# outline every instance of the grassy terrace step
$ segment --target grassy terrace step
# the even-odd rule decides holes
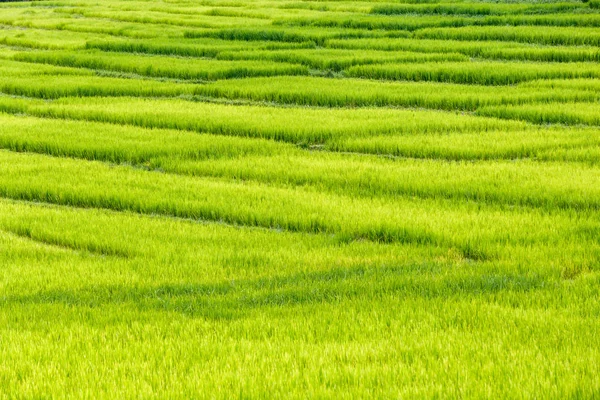
[[[300,27],[316,29],[316,28],[327,29],[336,29],[362,30],[366,32],[379,30],[384,32],[379,36],[384,36],[391,35],[399,37],[411,37],[413,31],[426,28],[453,27],[469,26],[475,23],[477,19],[460,16],[436,16],[428,17],[410,15],[398,17],[397,16],[385,17],[378,15],[367,15],[360,13],[354,14],[348,13],[344,14],[334,13],[329,15],[321,13],[319,15],[306,17],[300,17],[278,18],[273,21],[273,25],[278,27],[290,29]]]
[[[215,57],[221,52],[225,51],[229,52],[247,50],[270,50],[296,48],[314,47],[314,43],[310,42],[302,43],[283,43],[268,41],[256,41],[252,42],[246,41],[225,40],[213,39],[187,39],[183,41],[180,39],[164,39],[166,38],[147,40],[110,38],[112,39],[94,40],[87,41],[86,48],[91,49],[97,49],[105,51],[139,53],[191,57]]]
[[[335,79],[316,77],[273,77],[269,78],[254,78],[232,81],[220,81],[198,87],[196,93],[207,96],[270,102],[285,104],[336,107],[393,106],[429,108],[451,110],[475,110],[481,106],[501,104],[522,104],[535,102],[594,101],[598,98],[598,94],[588,89],[590,80],[583,81],[578,85],[569,86],[568,81],[561,81],[562,90],[535,83],[525,86],[499,86],[493,87],[432,82],[392,82],[357,79]]]
[[[66,35],[64,31],[48,29],[25,29],[17,27],[7,26],[3,26],[0,30],[0,43],[5,45],[12,46],[44,50],[77,50],[85,47],[87,41],[96,40],[105,40],[111,37],[108,35],[72,32]]]
[[[195,13],[192,18],[188,15],[167,14],[155,11],[146,11],[134,10],[136,11],[122,10],[116,12],[112,10],[105,10],[91,11],[85,8],[74,8],[66,10],[57,10],[62,14],[73,14],[91,18],[106,19],[114,21],[132,23],[140,23],[148,25],[171,25],[181,27],[210,28],[215,29],[241,26],[258,27],[269,25],[270,21],[268,19],[254,18],[246,18],[242,16],[233,17],[229,16],[213,15],[207,15],[200,13]]]
[[[465,40],[398,38],[365,38],[363,39],[351,39],[329,40],[326,45],[331,48],[336,48],[361,51],[374,49],[386,51],[409,51],[429,53],[457,52],[475,58],[499,60],[513,60],[559,62],[600,61],[600,50],[595,46],[578,46],[574,47],[566,46],[534,45],[510,41],[488,40]]]
[[[79,17],[55,15],[50,9],[44,12],[38,12],[32,15],[19,10],[19,16],[13,16],[3,11],[0,17],[0,23],[18,29],[31,29],[52,30],[62,32],[67,35],[73,32],[79,34],[85,34],[108,35],[117,37],[138,38],[179,37],[189,28],[174,26],[156,25],[140,23],[112,21],[108,19],[78,18]]]
[[[293,145],[266,140],[232,137],[174,130],[141,128],[133,126],[122,126],[94,122],[59,120],[0,114],[1,147],[20,152],[39,152],[53,155],[104,161],[116,163],[144,164],[155,158],[162,156],[179,157],[186,159],[204,159],[238,157],[252,155],[270,155],[292,153],[299,151]]]
[[[532,27],[528,26],[510,27],[489,27],[469,27],[430,29],[424,29],[415,33],[415,37],[419,38],[436,39],[475,40],[490,40],[513,41],[528,43],[534,43],[548,45],[558,45],[573,46],[588,45],[597,46],[600,42],[600,34],[596,28],[549,27]]]
[[[324,15],[305,17],[291,17],[275,19],[273,25],[285,27],[311,27],[374,30],[388,31],[390,36],[401,36],[401,32],[410,32],[406,36],[411,37],[413,32],[419,35],[421,30],[453,28],[486,27],[506,26],[519,27],[525,26],[538,28],[543,26],[560,27],[578,27],[591,28],[600,26],[600,14],[572,14],[566,15],[562,13],[539,15],[486,16],[482,15],[439,15],[435,16],[425,15],[406,14],[398,16],[367,15],[356,13],[358,14]]]
[[[217,160],[186,160],[163,156],[150,162],[150,168],[190,175],[257,181],[275,185],[305,186],[314,187],[320,190],[366,197],[378,197],[413,196],[421,198],[444,198],[466,201],[470,200],[493,204],[518,205],[543,208],[550,212],[559,208],[572,209],[600,209],[600,189],[590,186],[590,182],[600,182],[600,168],[574,164],[564,164],[529,162],[499,161],[474,163],[470,162],[450,163],[443,161],[369,159],[362,156],[329,154],[325,153],[309,154],[298,153],[281,156],[263,156]]]
[[[399,52],[365,51],[357,55],[355,51],[334,49],[306,49],[294,50],[268,51],[236,51],[232,52],[224,51],[216,55],[217,59],[230,60],[251,60],[284,62],[302,64],[315,69],[338,71],[356,65],[388,63],[404,63],[440,61],[466,61],[468,57],[455,53],[433,53]]]
[[[184,33],[185,38],[212,38],[229,40],[262,41],[291,42],[303,43],[309,41],[321,45],[325,44],[327,40],[331,39],[350,38],[373,37],[381,37],[388,34],[384,32],[374,31],[367,31],[359,29],[329,28],[300,27],[292,28],[278,27],[274,26],[273,27],[225,29],[186,31]],[[404,31],[397,31],[396,34],[399,37],[409,36],[409,33]]]
[[[234,136],[241,136],[272,139],[299,144],[324,143],[325,141],[352,137],[366,137],[380,135],[387,135],[427,133],[477,132],[523,129],[525,123],[446,112],[417,110],[366,108],[358,110],[349,109],[287,108],[193,102],[182,100],[162,100],[129,98],[125,97],[84,99],[66,98],[48,102],[0,97],[0,110],[13,113],[24,113],[45,117],[82,120],[155,128],[167,128]]]
[[[434,63],[406,64],[364,65],[350,67],[344,71],[347,76],[374,79],[397,80],[431,81],[467,84],[492,85],[509,85],[531,80],[564,78],[600,78],[600,66],[596,63],[548,63],[494,62],[478,61],[476,62],[456,62]]]
[[[446,15],[450,14],[465,15],[497,15],[530,13],[532,14],[574,11],[578,9],[587,8],[585,4],[571,3],[529,4],[524,3],[504,4],[488,4],[476,2],[471,3],[467,2],[461,3],[445,2],[434,2],[434,4],[393,4],[375,5],[371,11],[374,14],[393,15],[416,14],[437,14]]]
[[[419,261],[423,257],[437,257],[440,265],[466,263],[449,249],[397,244],[380,244],[366,241],[340,246],[338,240],[330,236],[299,233],[227,225],[222,223],[200,223],[188,220],[95,209],[81,209],[45,204],[23,202],[1,199],[0,204],[0,241],[31,253],[20,254],[21,262],[10,267],[26,274],[28,281],[47,285],[46,290],[66,288],[63,274],[56,274],[56,269],[64,269],[63,263],[72,258],[85,265],[68,264],[86,279],[68,283],[84,290],[95,280],[95,284],[126,284],[132,280],[138,283],[159,286],[195,276],[193,281],[199,285],[221,280],[266,279],[265,283],[272,278],[272,270],[285,262],[285,268],[278,271],[283,282],[284,276],[314,272],[330,272],[326,265],[335,264],[342,268],[377,268],[377,263],[383,260],[401,265]],[[24,279],[5,282],[4,289],[14,295],[24,295],[31,287]],[[49,270],[26,270],[19,268],[28,262],[34,262],[38,257],[54,267]],[[135,261],[144,263],[143,274],[135,273]],[[164,268],[163,261],[165,257],[171,258],[174,268]],[[8,247],[2,246],[2,254],[12,253]],[[113,274],[114,269],[122,271],[122,275]],[[549,268],[547,274],[552,275],[557,272]],[[203,249],[198,248],[198,242],[203,242]],[[91,265],[99,268],[88,269]]]
[[[196,85],[148,80],[115,78],[110,77],[57,75],[53,76],[44,75],[24,77],[20,75],[16,76],[0,76],[0,92],[11,95],[41,98],[46,99],[54,99],[64,97],[125,96],[154,97],[173,97],[198,94]]]
[[[538,124],[544,124],[587,125],[600,126],[600,107],[596,101],[595,103],[574,103],[538,105],[532,104],[528,104],[518,108],[505,106],[503,107],[492,107],[479,109],[477,113],[481,115],[518,120],[523,120]]]
[[[595,210],[579,225],[566,213],[555,212],[551,215],[531,210],[501,211],[493,206],[489,208],[462,202],[454,203],[436,200],[423,200],[407,198],[385,199],[356,199],[340,195],[319,193],[311,190],[274,188],[252,183],[233,183],[220,180],[196,178],[151,172],[125,167],[113,167],[95,162],[53,158],[46,156],[0,152],[2,171],[0,182],[0,194],[5,197],[22,200],[37,201],[88,208],[100,208],[214,221],[221,221],[235,224],[283,229],[293,231],[336,234],[342,240],[366,239],[375,241],[417,243],[456,247],[469,258],[492,258],[503,244],[516,244],[561,242],[573,240],[570,231],[581,241],[595,240],[595,226],[586,234],[587,218],[597,218]]]
[[[425,398],[472,399],[593,399],[600,393],[600,169],[600,0],[316,0],[101,0],[0,1],[0,398],[347,399]]]
[[[208,176],[239,180],[252,180],[274,185],[309,186],[322,191],[367,197],[415,196],[425,198],[445,198],[545,208],[549,211],[557,208],[600,209],[599,193],[597,188],[589,186],[589,182],[599,180],[600,172],[597,168],[575,164],[516,162],[449,163],[444,161],[422,160],[393,160],[353,155],[341,155],[322,152],[311,153],[278,143],[240,138],[223,138],[218,136],[186,134],[173,131],[156,131],[137,128],[124,128],[84,122],[63,122],[39,119],[5,116],[0,131],[0,147],[14,150],[146,166],[150,169],[196,176]]]
[[[290,156],[309,155],[292,145],[268,140],[241,138],[174,130],[150,129],[93,122],[60,120],[8,115],[0,115],[0,146],[15,151],[25,151],[119,163],[145,164],[162,156],[173,157],[177,160],[214,159],[252,156]],[[319,148],[334,151],[449,160],[483,160],[533,158],[549,161],[584,161],[594,164],[600,163],[600,140],[597,129],[529,129],[505,132],[418,134],[409,135],[373,136],[365,138],[348,138],[330,142]]]
[[[2,313],[3,334],[11,344],[2,347],[2,356],[13,361],[12,368],[29,371],[45,378],[32,392],[55,391],[76,396],[81,384],[99,395],[122,394],[143,390],[145,384],[186,393],[226,386],[259,394],[265,389],[275,396],[307,389],[303,380],[318,380],[321,372],[337,383],[351,378],[367,382],[369,391],[353,384],[345,392],[393,396],[393,391],[380,380],[398,382],[404,395],[415,395],[419,392],[411,385],[423,385],[433,377],[444,374],[436,362],[441,351],[448,357],[446,369],[466,365],[462,372],[473,378],[486,379],[471,363],[484,363],[490,350],[482,350],[481,341],[495,341],[510,349],[511,357],[499,351],[499,360],[517,368],[536,368],[529,358],[535,354],[545,357],[561,373],[593,363],[598,357],[594,345],[597,322],[582,303],[597,296],[597,281],[590,277],[578,285],[563,281],[551,247],[530,252],[550,262],[527,273],[511,270],[499,271],[489,264],[468,262],[450,251],[428,247],[373,244],[365,241],[342,247],[330,237],[265,231],[93,210],[80,210],[1,201],[0,206],[0,254],[14,262],[4,269]],[[145,381],[121,386],[122,367],[108,368],[102,380],[91,382],[79,363],[82,356],[90,364],[132,362],[126,369]],[[244,371],[268,372],[274,362],[291,377],[284,384],[271,381],[260,390]],[[50,380],[51,373],[23,355],[22,348],[33,348],[40,363],[64,363],[70,381]],[[530,393],[552,387],[549,379],[535,382],[521,377],[498,392],[508,394],[517,389]],[[160,377],[134,362],[139,356],[158,366],[173,363],[171,373]],[[413,346],[425,346],[409,367],[394,361]],[[288,359],[290,354],[301,353],[305,364],[319,366],[320,372],[305,370]],[[424,369],[426,376],[409,385],[405,377],[414,368]],[[5,386],[6,390],[25,390],[18,378],[8,375]],[[527,326],[526,340],[510,324],[514,318]],[[441,381],[447,389],[433,392],[454,395],[450,377]],[[93,256],[112,250],[124,252],[129,257]],[[548,335],[548,321],[559,321],[561,328]],[[334,389],[312,389],[321,396],[334,396]],[[468,393],[484,394],[478,385],[469,385]],[[33,321],[30,317],[36,309],[44,311]],[[28,330],[26,336],[13,328],[17,326]],[[89,340],[91,336],[101,338],[101,345]],[[205,351],[181,351],[182,347]],[[158,351],[162,361],[153,361]],[[304,378],[293,378],[302,370]],[[224,367],[223,357],[231,363]]]
[[[600,149],[598,145],[598,131],[594,129],[581,130],[562,127],[553,129],[528,130],[508,132],[481,132],[446,135],[425,134],[406,136],[373,136],[365,138],[348,138],[328,143],[325,147],[330,150],[403,157],[424,158],[437,158],[449,160],[481,160],[530,158],[551,161],[578,161],[596,164],[600,161]]]
[[[0,72],[2,73],[2,77],[19,77],[23,78],[28,77],[36,78],[42,76],[50,77],[55,76],[63,76],[68,77],[81,76],[85,76],[89,77],[93,75],[92,71],[75,68],[38,64],[27,63],[8,59],[0,58]]]
[[[72,52],[28,52],[20,53],[14,56],[14,60],[72,67],[123,72],[155,77],[162,77],[186,80],[209,80],[257,76],[286,75],[308,74],[308,68],[299,65],[280,63],[275,64],[259,61],[244,61],[194,60],[163,56],[133,56],[127,53],[107,53],[93,51],[73,53]]]

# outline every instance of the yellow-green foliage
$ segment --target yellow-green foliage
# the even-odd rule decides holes
[[[491,1],[468,0],[336,1],[287,0],[0,1],[0,399],[60,398],[361,399],[397,398],[594,399],[600,392],[600,75],[600,17],[597,0]]]
[[[486,85],[501,85],[514,84],[530,80],[564,78],[600,78],[600,66],[596,63],[535,63],[513,62],[485,62],[459,62],[408,64],[361,65],[348,68],[345,72],[347,76],[374,79],[398,80],[431,81]]]

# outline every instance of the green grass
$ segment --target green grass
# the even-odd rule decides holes
[[[121,1],[53,0],[0,2],[0,399],[92,398],[329,399],[413,398],[592,399],[599,397],[600,330],[600,68],[598,0],[490,1],[483,0],[321,1],[227,0]]]
[[[551,27],[545,26],[537,26],[533,27],[529,26],[493,26],[473,27],[446,28],[436,28],[426,29],[416,32],[415,36],[419,38],[440,39],[475,40],[498,40],[551,45],[563,45],[567,46],[588,45],[592,45],[597,46],[600,42],[600,35],[596,28]]]
[[[441,53],[456,52],[474,58],[494,60],[511,60],[557,62],[583,62],[587,61],[598,62],[600,58],[600,52],[596,46],[568,46],[534,45],[526,43],[512,42],[493,40],[466,40],[444,39],[387,38],[368,39],[355,39],[331,40],[327,42],[327,46],[340,49],[357,50],[376,49],[386,51],[410,51],[428,53]]]
[[[535,63],[513,62],[494,62],[479,61],[475,62],[451,62],[419,64],[402,64],[362,65],[351,67],[345,70],[347,76],[374,79],[427,81],[448,82],[466,84],[493,85],[505,85],[514,84],[530,80],[544,79],[569,78],[600,78],[600,69],[597,63]]]
[[[333,79],[318,77],[272,77],[266,78],[245,79],[241,81],[221,81],[201,86],[195,92],[206,96],[233,99],[244,99],[284,104],[335,107],[395,106],[428,108],[450,110],[468,110],[473,111],[482,106],[500,104],[524,104],[533,102],[594,101],[599,97],[595,91],[589,90],[592,80],[580,80],[581,84],[570,86],[571,80],[557,81],[556,85],[564,85],[563,90],[555,90],[554,86],[546,87],[546,80],[533,82],[529,85],[492,87],[480,85],[465,85],[431,82],[394,82],[353,79]]]
[[[518,122],[446,112],[434,111],[376,108],[330,110],[322,108],[306,109],[196,102],[174,99],[163,100],[131,98],[95,98],[91,99],[65,98],[50,102],[0,97],[0,110],[15,113],[25,113],[37,116],[132,125],[150,128],[166,128],[233,136],[240,136],[272,139],[299,144],[318,144],[330,140],[352,137],[365,137],[384,134],[388,135],[426,133],[439,133],[506,130],[522,129],[526,124]]]
[[[550,103],[552,104],[540,105],[532,104],[517,108],[515,107],[505,107],[483,108],[478,110],[478,114],[483,115],[518,120],[523,120],[538,124],[542,124],[591,125],[595,126],[600,125],[600,106],[596,103],[567,103],[559,105]]]
[[[52,390],[70,397],[145,394],[152,397],[168,392],[184,396],[221,387],[253,396],[280,395],[299,397],[308,391],[320,396],[391,396],[398,393],[416,396],[424,392],[456,397],[460,392],[476,398],[485,394],[481,382],[491,385],[505,374],[484,372],[478,366],[490,353],[513,368],[533,371],[541,378],[534,381],[519,373],[494,392],[508,396],[516,391],[533,395],[541,391],[557,397],[577,391],[582,396],[594,394],[585,382],[595,382],[596,377],[586,366],[597,361],[594,332],[597,322],[584,301],[597,295],[597,279],[583,279],[575,287],[552,274],[496,270],[490,264],[476,265],[463,262],[452,253],[425,247],[356,243],[342,247],[327,237],[264,231],[99,211],[2,202],[2,257],[15,260],[7,273],[22,277],[15,281],[5,280],[3,308],[3,335],[12,345],[2,348],[3,357],[12,359],[11,371],[21,371],[21,377],[43,377],[33,388],[15,374],[3,374],[3,389],[37,396]],[[245,372],[249,369],[266,374],[273,373],[273,361],[288,378],[260,381]],[[117,363],[100,377],[90,369],[111,360]],[[559,386],[552,377],[553,373],[573,373],[577,374]],[[462,370],[459,378],[446,375],[446,367]],[[65,365],[58,375],[42,365]],[[424,371],[416,380],[408,380],[415,367]],[[438,374],[443,377],[438,387],[427,383]],[[418,354],[407,353],[407,347],[423,347]],[[482,353],[482,342],[498,343]],[[102,345],[90,344],[90,337],[98,337]],[[431,264],[422,264],[423,257],[436,258]],[[436,362],[442,354],[446,359],[445,367]],[[138,378],[123,380],[126,373],[132,373]],[[540,356],[549,361],[543,365],[535,361]],[[330,385],[310,384],[325,379]],[[41,274],[38,267],[41,260],[46,265]],[[527,335],[519,332],[521,324],[527,328]],[[172,268],[163,268],[166,256]],[[157,373],[170,364],[169,373]],[[323,325],[323,318],[337,322]]]
[[[379,136],[364,138],[349,138],[331,142],[325,147],[330,150],[382,155],[386,156],[456,160],[522,159],[529,158],[547,161],[577,161],[595,163],[600,161],[600,150],[597,145],[598,141],[597,130],[566,129],[561,127],[553,129],[528,130],[509,132],[481,132],[463,133],[451,135],[440,134],[436,135],[422,134],[408,136]]]
[[[54,52],[27,52],[16,54],[13,59],[20,61],[39,63],[63,66],[113,71],[124,73],[131,73],[148,76],[188,80],[210,80],[259,76],[308,74],[308,69],[299,65],[280,63],[274,64],[258,61],[238,61],[234,62],[214,60],[192,60],[163,56],[135,56],[125,53],[80,52],[75,53],[52,51]]]
[[[383,36],[381,32],[358,29],[348,29],[333,27],[331,28],[299,27],[291,29],[283,27],[273,26],[275,27],[248,27],[208,30],[184,31],[184,38],[212,38],[230,40],[261,41],[292,42],[304,43],[305,42],[313,42],[319,45],[323,44],[329,39],[372,37]],[[400,37],[408,35],[408,33],[399,32]]]
[[[168,39],[162,38],[158,40],[122,39],[110,38],[112,39],[88,40],[85,45],[87,49],[97,49],[105,51],[124,52],[189,57],[200,57],[213,58],[222,52],[227,52],[256,49],[259,50],[267,49],[269,50],[304,47],[314,47],[313,42],[301,43],[277,43],[256,41],[256,42],[209,39],[191,39],[184,41],[177,39]]]
[[[217,54],[216,58],[227,60],[256,60],[295,63],[305,65],[314,69],[339,71],[355,65],[367,65],[385,63],[403,63],[435,61],[465,61],[467,57],[454,53],[436,53],[398,52],[364,51],[357,55],[355,51],[335,49],[304,49],[294,50],[266,51],[236,51],[230,52],[224,51]]]

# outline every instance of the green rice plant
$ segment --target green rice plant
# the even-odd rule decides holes
[[[250,76],[265,76],[282,74],[286,75],[307,74],[309,69],[302,66],[282,63],[274,64],[257,61],[238,61],[234,62],[213,60],[194,60],[163,56],[133,56],[127,53],[105,53],[94,51],[71,53],[73,52],[35,52],[21,53],[14,56],[15,60],[90,69],[115,71],[157,77],[163,77],[187,80],[209,80],[235,78]]]
[[[194,87],[186,85],[174,86],[167,83],[160,82],[113,78],[83,77],[56,77],[50,78],[46,77],[21,79],[12,77],[7,79],[0,78],[0,93],[12,95],[50,99],[73,96],[80,97],[107,96],[130,96],[153,97],[168,97],[194,93]]]
[[[78,33],[74,32],[68,35],[63,32],[55,30],[27,29],[0,29],[0,43],[5,45],[37,49],[50,50],[73,50],[83,48],[88,40],[102,40],[105,36],[96,34]]]
[[[327,143],[324,148],[331,151],[364,153],[398,157],[406,157],[427,159],[466,160],[518,159],[527,158],[551,161],[577,161],[596,164],[600,161],[600,149],[598,145],[598,131],[562,128],[560,129],[529,129],[521,131],[508,132],[464,133],[449,135],[439,135],[423,134],[407,136],[383,136],[364,138],[348,138]]]
[[[600,26],[600,16],[596,14],[570,13],[559,13],[555,14],[535,15],[516,15],[497,17],[487,17],[481,23],[481,25],[496,25],[501,26],[505,25],[522,26],[540,26],[563,27],[596,27]]]
[[[572,90],[583,92],[587,91],[596,94],[600,93],[600,79],[559,79],[555,80],[539,80],[527,82],[520,85],[523,89],[534,90],[552,89],[555,93],[566,92]]]
[[[588,184],[600,178],[600,170],[594,166],[583,166],[576,164],[503,161],[450,163],[446,161],[422,160],[394,160],[353,155],[340,155],[321,152],[313,154],[288,154],[281,156],[253,156],[241,158],[209,160],[185,160],[164,156],[150,162],[151,168],[182,174],[254,181],[272,185],[307,186],[333,193],[355,195],[368,198],[381,197],[414,196],[420,198],[471,200],[483,203],[537,207],[552,211],[560,208],[573,209],[600,209],[600,188]]]
[[[282,104],[290,104],[333,107],[395,106],[431,108],[449,110],[475,110],[483,105],[504,104],[522,104],[537,102],[594,101],[599,95],[579,87],[566,87],[561,90],[556,90],[552,87],[534,88],[530,86],[502,86],[492,87],[431,82],[398,82],[374,81],[359,79],[334,79],[318,77],[271,77],[269,78],[252,78],[234,81],[220,81],[198,87],[196,93],[200,95],[230,99],[244,99]]]
[[[290,153],[298,150],[291,145],[265,140],[219,136],[174,130],[150,129],[82,121],[69,121],[0,114],[0,147],[11,151],[43,153],[59,157],[68,157],[117,163],[146,164],[152,159],[162,156],[177,157],[188,159],[240,157],[251,155],[270,155]]]
[[[0,147],[19,152],[31,152],[101,161],[147,165],[151,161],[161,157],[175,157],[168,163],[177,164],[180,160],[232,157],[244,157],[250,155],[299,157],[303,152],[291,145],[258,139],[232,138],[208,134],[198,135],[192,132],[141,128],[81,121],[61,121],[18,116],[0,115]],[[327,142],[325,146],[312,148],[334,151],[407,157],[452,160],[483,160],[531,158],[550,161],[581,161],[594,164],[600,161],[599,139],[596,130],[550,129],[531,129],[524,131],[444,134],[417,134],[397,136],[373,136],[366,138],[348,138]],[[172,166],[171,171],[182,171],[182,167]]]
[[[348,1],[322,2],[316,2],[290,1],[285,3],[277,2],[273,2],[271,6],[284,10],[301,11],[310,10],[320,12],[344,12],[367,13],[371,10],[372,4],[368,2]]]
[[[600,349],[600,212],[599,35],[600,19],[595,0],[413,0],[333,1],[219,0],[84,0],[0,1],[0,218],[0,398],[357,398],[508,398],[589,399],[598,397]]]
[[[251,42],[246,41],[240,42],[225,40],[211,39],[186,40],[184,43],[180,40],[169,39],[151,40],[116,39],[88,41],[86,44],[86,49],[97,49],[105,51],[132,53],[140,53],[189,57],[204,57],[213,58],[223,51],[231,52],[232,51],[251,50],[255,49],[268,50],[295,48],[315,47],[312,42],[302,43]]]
[[[309,27],[298,27],[291,29],[289,28],[273,27],[259,28],[241,28],[191,31],[184,31],[184,38],[212,38],[228,40],[293,42],[301,43],[312,42],[322,46],[328,39],[367,37],[381,37],[383,33],[375,31],[366,31],[358,29],[326,28],[328,29]]]
[[[197,86],[193,85],[149,80],[115,78],[84,75],[32,75],[25,77],[21,75],[6,76],[2,75],[0,79],[0,92],[10,95],[32,97],[47,99],[54,99],[62,97],[124,96],[155,97],[172,97],[197,94]]]
[[[482,108],[477,111],[478,115],[492,116],[498,118],[521,120],[537,124],[594,125],[600,125],[599,103],[594,103],[533,104],[516,107],[508,106],[486,107]]]
[[[597,47],[590,46],[586,47],[580,46],[576,47],[556,46],[534,46],[516,42],[482,41],[438,40],[432,39],[388,38],[380,39],[357,39],[331,40],[327,42],[327,47],[354,50],[377,49],[387,51],[411,51],[429,53],[440,53],[457,52],[475,58],[502,60],[542,61],[547,62],[580,62],[591,61],[596,62],[600,60],[600,52]]]
[[[421,30],[415,33],[415,38],[440,39],[467,40],[490,40],[513,41],[528,43],[534,43],[548,45],[559,45],[572,46],[583,45],[596,46],[600,44],[600,33],[594,28],[552,27],[514,26],[487,26],[479,27],[472,26],[468,27],[448,28],[430,28]]]
[[[133,11],[119,10],[117,13],[112,10],[92,10],[84,7],[82,8],[74,8],[59,10],[61,14],[75,14],[83,16],[87,18],[110,19],[116,21],[130,23],[139,23],[149,25],[172,25],[180,27],[190,27],[216,29],[241,26],[257,27],[269,25],[271,21],[267,19],[247,18],[240,16],[233,17],[202,13],[204,14],[195,13],[191,15],[180,16],[176,14],[165,14],[160,12],[145,10],[142,11],[138,10]]]
[[[550,47],[537,47],[502,49],[483,49],[478,56],[487,59],[510,60],[538,61],[545,62],[600,62],[600,49],[593,47]]]
[[[476,41],[437,39],[407,38],[392,38],[387,37],[383,38],[334,39],[327,40],[327,46],[331,48],[362,50],[373,49],[377,50],[394,51],[402,50],[429,53],[457,52],[471,56],[476,57],[483,51],[490,48],[508,49],[517,48],[528,48],[525,44],[514,42],[490,41]]]
[[[72,119],[133,125],[150,128],[167,128],[236,136],[242,136],[272,139],[300,144],[321,143],[333,139],[353,136],[364,137],[376,135],[481,131],[510,130],[523,129],[524,123],[445,112],[413,110],[367,108],[358,110],[346,109],[334,109],[287,108],[209,103],[197,103],[181,100],[156,100],[121,97],[117,98],[64,98],[52,102],[30,101],[0,97],[0,110],[12,113],[23,113],[44,117]]]
[[[596,63],[571,63],[567,64],[545,63],[495,62],[478,61],[478,62],[401,64],[368,65],[362,65],[351,67],[344,71],[347,76],[360,78],[375,79],[448,82],[466,84],[495,85],[506,85],[520,83],[528,80],[566,78],[595,78],[600,77],[600,69]]]
[[[101,208],[224,222],[250,226],[267,227],[302,232],[317,232],[334,234],[341,240],[365,239],[380,242],[395,242],[428,244],[455,247],[466,257],[480,259],[493,258],[504,243],[547,243],[557,240],[562,235],[551,231],[559,226],[571,230],[573,222],[568,213],[549,216],[540,211],[528,210],[499,213],[497,208],[467,202],[449,203],[444,200],[428,200],[397,197],[393,199],[373,198],[356,198],[298,188],[277,188],[251,183],[235,183],[211,179],[203,179],[160,173],[152,173],[128,167],[113,167],[95,162],[74,160],[37,155],[0,152],[2,173],[0,177],[0,195],[12,199],[47,202],[85,208]],[[582,240],[593,238],[594,232],[582,233]],[[589,218],[596,218],[595,211],[589,211]]]
[[[393,16],[389,16],[357,14],[344,14],[335,13],[328,15],[319,15],[308,17],[287,17],[273,20],[273,25],[284,27],[308,27],[358,29],[367,31],[380,30],[387,31],[385,35],[392,35],[396,37],[409,37],[412,31],[420,29],[438,27],[459,27],[472,25],[474,22],[472,18],[435,16],[434,17],[412,16],[404,16],[400,18]]]
[[[397,52],[365,51],[360,54],[350,50],[327,49],[317,48],[319,49],[283,50],[278,51],[270,50],[244,51],[224,51],[215,56],[219,59],[228,60],[253,60],[282,62],[302,64],[315,69],[338,71],[356,65],[402,62],[403,63],[433,61],[463,61],[468,58],[460,54],[452,53],[435,53]]]
[[[35,64],[0,58],[0,71],[3,77],[19,77],[23,78],[28,77],[33,78],[57,76],[92,76],[93,72],[92,71],[75,68],[40,64]],[[20,54],[21,53],[17,51],[11,55]]]
[[[135,38],[180,37],[186,28],[177,26],[154,25],[141,23],[112,21],[107,19],[79,18],[68,16],[45,15],[41,14],[33,15],[27,15],[15,18],[4,13],[0,17],[0,23],[15,28],[21,28],[47,30],[53,30],[65,33],[75,32],[79,34],[93,34],[119,36]]]
[[[236,280],[270,278],[274,268],[278,268],[280,262],[285,262],[285,270],[278,271],[284,275],[304,272],[308,268],[315,271],[323,270],[323,260],[341,267],[375,266],[378,259],[403,263],[418,257],[437,258],[440,264],[462,262],[446,250],[396,244],[352,243],[342,246],[333,237],[232,226],[216,223],[205,223],[100,210],[80,209],[11,201],[1,199],[0,233],[2,242],[13,246],[2,246],[2,256],[12,253],[20,265],[12,265],[11,272],[21,271],[26,279],[8,279],[5,274],[2,284],[7,293],[26,293],[38,284],[57,289],[64,287],[64,275],[45,270],[36,272],[22,270],[24,261],[43,260],[57,268],[71,256],[87,267],[88,263],[97,267],[105,263],[119,269],[145,258],[144,274],[138,277],[141,283],[156,284],[194,277],[198,282],[235,278]],[[133,276],[127,273],[120,277],[103,268],[86,269],[76,263],[71,265],[87,282],[68,282],[84,291],[95,278],[97,284],[112,282],[126,284]],[[165,269],[163,262],[165,255],[178,267]],[[198,249],[198,242],[204,242],[204,252]],[[18,254],[16,249],[29,251]],[[153,229],[160,229],[152,235]]]
[[[377,5],[372,8],[371,13],[375,14],[392,15],[417,14],[464,15],[480,16],[483,15],[499,15],[525,12],[531,7],[526,4],[497,4],[475,3],[436,3],[434,4],[391,4]]]
[[[549,208],[600,208],[597,188],[588,186],[589,181],[597,179],[598,169],[576,165],[500,162],[473,164],[426,160],[393,160],[360,156],[331,154],[324,152],[311,153],[276,143],[239,138],[221,138],[217,136],[123,127],[107,126],[103,124],[70,121],[64,122],[31,118],[5,116],[1,118],[0,147],[16,151],[24,151],[94,160],[146,165],[150,169],[188,175],[259,181],[273,185],[309,186],[333,193],[364,196],[415,196],[423,198],[441,198],[466,199],[491,203],[524,205]],[[520,142],[521,148],[526,144],[537,146],[536,151],[581,146],[587,138],[587,145],[597,145],[599,141],[581,134],[566,140],[551,136],[553,132],[537,132],[538,139]],[[511,151],[501,133],[488,134],[488,143],[499,137],[504,139],[505,154]],[[548,141],[540,146],[541,134],[554,139],[554,143]],[[518,147],[513,143],[512,151]]]
[[[338,394],[382,397],[426,395],[452,397],[463,391],[470,396],[548,393],[552,398],[582,382],[593,381],[594,375],[585,367],[596,361],[597,319],[589,313],[597,293],[596,279],[562,280],[556,258],[565,259],[551,246],[528,247],[541,263],[525,262],[521,270],[506,268],[507,262],[495,264],[463,260],[451,249],[358,242],[342,246],[330,237],[251,229],[110,212],[2,201],[0,207],[0,255],[12,262],[4,268],[1,282],[4,296],[0,311],[2,335],[8,342],[2,349],[2,357],[12,362],[4,377],[7,392],[27,391],[33,395],[55,392],[75,397],[85,390],[102,396],[125,395],[150,387],[157,396],[179,393],[212,392],[225,387],[257,397],[261,395],[301,397],[306,391],[326,398]],[[459,369],[470,379],[458,390],[446,369]],[[396,362],[408,349],[419,347],[419,355],[408,365]],[[566,374],[574,368],[583,372],[578,379],[554,381],[553,373]],[[507,258],[526,259],[523,249],[506,246]],[[537,366],[531,356],[543,357],[553,368],[552,374]],[[286,379],[265,379],[274,362]],[[99,381],[77,361],[85,358],[86,365],[104,376]],[[18,379],[20,375],[41,377],[28,385]],[[291,354],[300,353],[304,367],[289,359]],[[482,341],[499,344],[504,351],[480,345]],[[512,374],[503,369],[506,365],[529,374]],[[562,242],[574,256],[579,246]],[[170,374],[157,374],[163,364],[169,365]],[[426,383],[439,377],[441,386],[430,387]],[[352,382],[334,390],[326,388],[344,381]],[[52,373],[45,365],[65,365]],[[125,367],[136,379],[122,378]],[[479,365],[495,359],[483,373]],[[582,389],[582,395],[593,396],[593,389]],[[258,373],[250,376],[244,372],[250,369]],[[436,363],[444,356],[446,365]]]

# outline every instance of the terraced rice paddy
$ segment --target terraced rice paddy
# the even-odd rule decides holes
[[[442,0],[351,1],[189,0],[0,1],[0,398],[598,398],[600,389],[600,1],[565,0],[526,1]]]

